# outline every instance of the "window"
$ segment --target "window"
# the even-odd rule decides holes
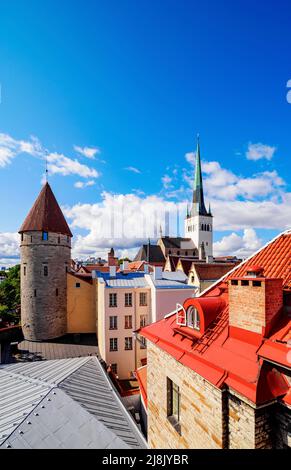
[[[67,235],[67,243],[69,243],[70,239],[69,235],[68,237]]]
[[[142,327],[146,326],[147,322],[147,315],[141,315],[140,318],[140,327]]]
[[[140,306],[147,306],[147,293],[143,292],[141,292],[140,295]]]
[[[185,256],[188,256],[188,251],[185,251]]]
[[[231,285],[238,285],[238,280],[231,280]]]
[[[48,239],[48,232],[42,232],[42,240],[47,241]]]
[[[111,364],[111,369],[114,374],[117,375],[117,364],[115,363],[113,364]]]
[[[180,251],[178,249],[177,254],[178,255],[180,255]]]
[[[132,305],[132,293],[125,293],[125,306],[127,307],[131,307]]]
[[[44,276],[48,276],[48,267],[46,264],[43,268],[43,272]]]
[[[144,337],[140,337],[140,349],[146,349],[146,339]]]
[[[109,319],[110,326],[109,327],[110,330],[116,330],[117,328],[117,316],[110,316]]]
[[[245,280],[242,280],[241,283],[242,286],[248,286],[249,285],[249,281]]]
[[[132,350],[132,337],[126,337],[125,340],[125,350]]]
[[[31,235],[31,244],[33,241],[33,237]]]
[[[76,288],[80,288],[81,287],[80,283],[76,283],[75,286]]]
[[[59,292],[58,288],[56,288],[56,296],[58,296]]]
[[[118,339],[116,338],[110,338],[110,351],[113,352],[118,351]]]
[[[34,297],[37,297],[37,290],[35,288],[34,293]]]
[[[261,281],[253,281],[253,283],[252,283],[254,287],[260,287],[261,285]]]
[[[125,317],[125,329],[132,329],[132,316],[130,315],[126,316]]]
[[[117,307],[117,293],[110,293],[109,296],[109,307]]]
[[[168,253],[171,254],[172,253],[170,249]]]
[[[190,306],[187,311],[187,326],[197,330],[200,330],[200,319],[199,314],[196,308],[192,306]]]
[[[176,431],[180,433],[181,432],[180,419],[180,392],[179,388],[173,381],[168,378],[167,379],[167,415],[168,419],[173,426],[176,430]]]
[[[58,244],[60,244],[60,236],[58,236]]]
[[[23,275],[26,276],[26,266],[24,266],[23,269]]]

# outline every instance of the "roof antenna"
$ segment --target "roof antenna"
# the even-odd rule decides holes
[[[47,184],[48,182],[48,164],[47,157],[47,153],[45,153],[45,180]]]

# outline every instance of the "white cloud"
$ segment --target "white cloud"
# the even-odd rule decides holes
[[[43,150],[41,145],[39,141],[36,137],[32,136],[29,141],[17,140],[8,135],[9,134],[0,133],[0,167],[4,168],[6,166],[17,156],[22,153],[29,154],[35,157],[43,157]]]
[[[168,189],[171,188],[171,185],[173,178],[171,177],[167,174],[165,175],[161,178],[162,184],[163,182],[163,187],[164,189]]]
[[[242,236],[240,236],[234,232],[229,235],[225,236],[219,241],[214,243],[214,255],[217,256],[232,255],[236,255],[237,257],[244,258],[250,255],[256,251],[261,247],[263,243],[261,239],[257,237],[255,230],[251,228],[245,229]]]
[[[74,146],[74,150],[78,153],[87,158],[91,159],[95,159],[95,156],[101,153],[99,148],[95,147],[86,147]]]
[[[130,166],[129,167],[125,167],[124,170],[132,172],[137,174],[141,174],[141,172],[138,168]]]
[[[10,266],[19,263],[19,245],[20,239],[18,233],[10,232],[0,233],[0,261],[1,265],[6,266]]]
[[[67,157],[62,154],[56,153],[51,153],[47,155],[48,167],[49,174],[53,175],[54,174],[60,174],[64,176],[71,175],[77,175],[86,178],[96,178],[100,176],[100,174],[95,168],[90,168],[86,165],[82,164],[77,160],[73,160]]]
[[[7,134],[0,133],[0,168],[9,165],[14,158],[23,153],[25,153],[33,157],[39,158],[43,160],[47,157],[48,166],[48,170],[51,175],[56,174],[60,174],[64,176],[71,175],[77,175],[86,178],[96,178],[100,176],[100,174],[96,169],[88,167],[87,165],[82,164],[76,159],[72,159],[62,154],[55,152],[50,153],[43,147],[38,139],[34,136],[30,137],[30,140],[17,140]],[[96,155],[97,149],[92,149],[85,147],[82,151],[88,155],[86,156],[92,155],[92,151],[94,150]],[[43,174],[42,182],[46,179]]]
[[[248,151],[247,149],[246,155],[247,159],[256,161],[262,159],[264,159],[271,160],[276,150],[276,147],[274,147],[260,143],[253,144],[250,142],[248,146]]]
[[[193,165],[195,164],[196,160],[196,152],[189,152],[185,154],[185,158],[187,162]]]
[[[87,182],[81,182],[79,181],[74,184],[74,187],[79,189],[83,189],[83,188],[92,186],[96,184],[94,180],[90,180]]]

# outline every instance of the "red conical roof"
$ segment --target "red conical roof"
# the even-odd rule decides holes
[[[40,231],[58,233],[72,237],[73,236],[66,221],[64,216],[52,191],[50,185],[46,183],[35,202],[19,231],[19,233],[30,231]]]

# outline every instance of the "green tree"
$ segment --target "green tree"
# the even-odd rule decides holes
[[[0,317],[5,321],[19,321],[20,301],[20,265],[16,265],[9,270],[6,278],[0,285]]]

